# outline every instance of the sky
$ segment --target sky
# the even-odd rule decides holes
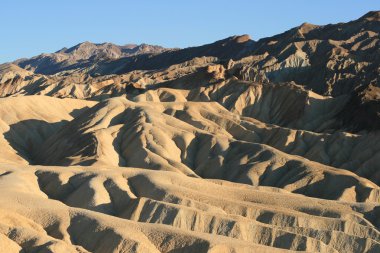
[[[43,53],[54,52],[64,47],[70,47],[87,40],[96,43],[110,42],[121,45],[132,43],[144,43],[169,47],[187,47],[205,44],[234,35],[248,34],[255,40],[280,33],[306,22],[321,25],[331,23],[346,22],[358,18],[371,10],[380,10],[380,0],[221,0],[83,0],[67,0],[63,1],[49,0],[0,0],[0,21],[2,25],[0,32],[0,63],[11,61],[24,57],[30,57]]]

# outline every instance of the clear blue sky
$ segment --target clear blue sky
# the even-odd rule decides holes
[[[212,42],[235,34],[250,34],[254,40],[279,33],[305,22],[321,24],[344,22],[358,18],[371,10],[380,10],[380,0],[374,0],[216,0],[77,0],[1,0],[0,7],[1,36],[0,41],[0,62],[12,61],[18,58],[35,56],[43,52],[53,52],[64,47],[69,47],[84,41],[89,41],[97,43],[112,42],[117,44],[138,43],[144,43],[160,45],[168,47],[183,47],[199,45]]]

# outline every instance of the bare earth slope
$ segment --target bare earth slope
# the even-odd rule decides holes
[[[117,169],[105,167],[79,168],[13,166],[2,164],[3,170],[0,179],[0,188],[3,193],[0,198],[0,205],[7,205],[6,209],[1,210],[0,230],[3,235],[0,239],[3,245],[8,244],[8,249],[17,251],[24,247],[33,252],[43,248],[52,252],[205,252],[275,252],[283,250],[317,252],[375,252],[379,250],[380,235],[371,222],[376,223],[378,208],[373,204],[360,204],[328,201],[309,198],[270,188],[259,188],[219,181],[192,178],[173,172],[161,172],[130,168],[126,169]]]
[[[0,99],[0,144],[1,146],[0,161],[23,163],[30,163],[34,155],[46,138],[47,138],[68,122],[88,108],[93,106],[96,102],[74,99],[58,99],[49,97],[35,96],[28,96],[26,97],[13,97]]]
[[[373,11],[352,22],[319,26],[306,23],[281,34],[255,41],[247,35],[235,36],[202,46],[183,49],[169,49],[147,45],[124,45],[83,43],[51,53],[0,65],[0,253],[79,252],[219,252],[380,252],[380,90],[379,86],[380,66],[380,12]]]

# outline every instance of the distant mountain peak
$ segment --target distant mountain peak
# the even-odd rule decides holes
[[[160,46],[144,44],[139,45],[135,44],[128,44],[121,46],[109,42],[101,43],[94,43],[89,41],[85,41],[69,48],[65,47],[53,53],[44,53],[29,59],[20,59],[13,62],[24,69],[34,71],[35,73],[48,74],[54,74],[58,72],[73,69],[78,67],[83,68],[87,67],[96,62],[104,60],[116,60],[123,57],[127,57],[142,54],[152,54],[159,53],[170,50]]]
[[[369,21],[380,21],[380,11],[371,11],[369,12],[360,18],[361,19],[365,19]]]

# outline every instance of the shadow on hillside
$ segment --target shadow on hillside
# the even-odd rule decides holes
[[[77,109],[72,110],[69,114],[74,118],[78,117],[80,115],[92,107],[85,106],[85,107]]]
[[[51,123],[40,120],[30,119],[31,120],[26,120],[10,125],[10,129],[3,134],[5,139],[6,139],[11,147],[16,151],[18,155],[26,160],[31,164],[35,164],[34,158],[41,150],[45,141],[52,135],[61,129],[65,125],[69,122],[64,120],[59,122]]]

